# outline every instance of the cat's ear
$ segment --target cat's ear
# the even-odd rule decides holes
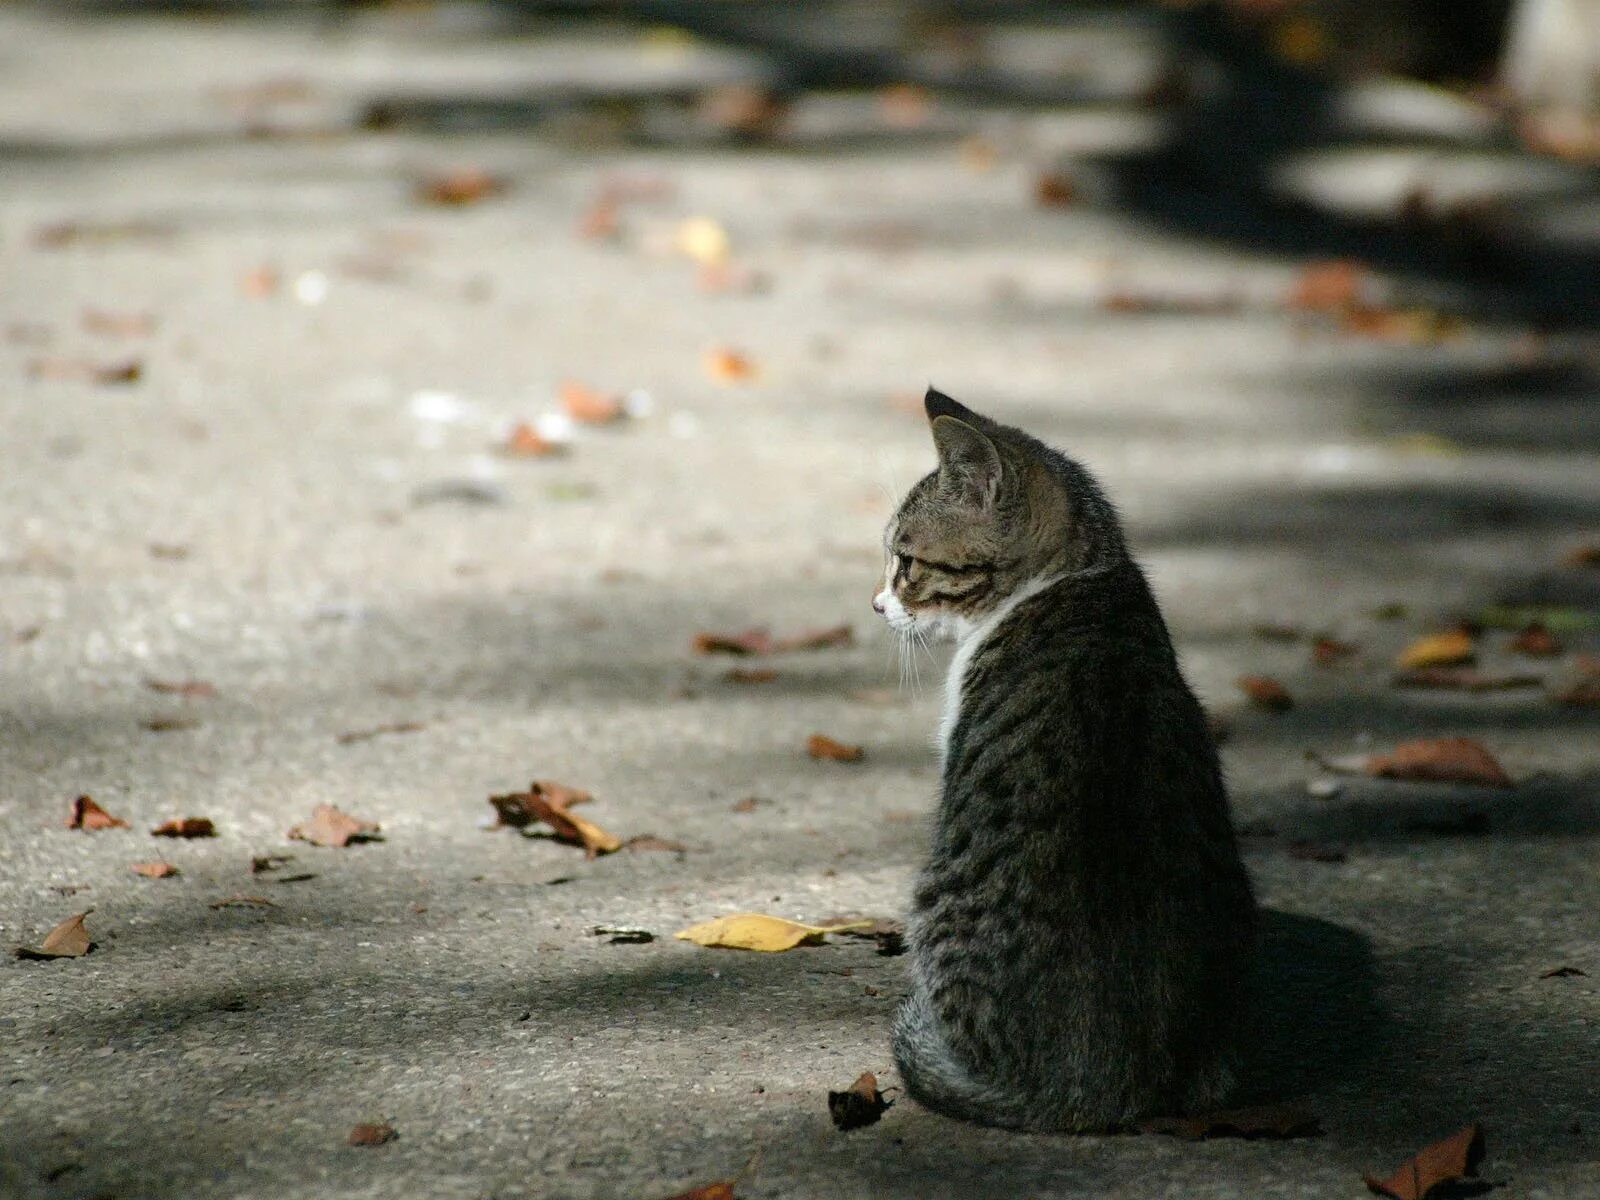
[[[926,391],[924,401],[926,415],[931,422],[943,416],[948,416],[971,423],[977,415],[960,403],[930,386]]]
[[[941,415],[934,418],[931,428],[939,459],[938,486],[941,492],[974,508],[989,508],[999,495],[1003,470],[999,451],[987,436],[966,422],[950,415]]]

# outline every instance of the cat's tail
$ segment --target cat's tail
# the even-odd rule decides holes
[[[1047,1115],[1032,1111],[1027,1098],[1015,1092],[977,1079],[952,1056],[936,1018],[925,999],[914,993],[904,1001],[898,1012],[892,1039],[894,1060],[909,1095],[923,1105],[946,1116],[984,1125],[1017,1129],[1038,1129],[1049,1125]]]

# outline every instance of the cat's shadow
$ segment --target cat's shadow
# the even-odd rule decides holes
[[[1368,939],[1350,929],[1316,918],[1264,908],[1262,912],[1262,940],[1251,988],[1252,1015],[1241,1070],[1240,1100],[1251,1104],[1285,1100],[1316,1093],[1359,1070],[1378,1050],[1384,1014],[1377,998],[1374,957]]]

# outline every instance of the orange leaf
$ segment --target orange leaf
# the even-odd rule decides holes
[[[844,762],[859,762],[864,756],[864,747],[845,744],[819,733],[809,736],[806,746],[808,754],[814,759]]]
[[[480,168],[464,168],[424,179],[416,186],[416,197],[423,202],[445,206],[464,206],[474,204],[507,191],[506,181]]]
[[[706,352],[702,360],[705,371],[713,381],[731,384],[753,380],[759,373],[753,362],[744,354],[728,348],[715,348]]]
[[[867,1072],[860,1075],[849,1088],[843,1091],[829,1091],[828,1096],[829,1113],[835,1127],[842,1131],[848,1131],[877,1123],[893,1102],[884,1100],[873,1073]]]
[[[568,811],[570,806],[591,801],[592,795],[549,781],[534,781],[527,792],[489,797],[489,801],[496,810],[501,824],[522,828],[538,820],[550,827],[557,841],[582,847],[588,859],[619,850],[623,844],[619,838],[595,824]]]
[[[541,436],[531,424],[524,422],[517,422],[510,431],[502,448],[503,453],[513,457],[545,457],[563,453],[564,447]]]
[[[392,1126],[385,1124],[358,1124],[351,1129],[347,1136],[347,1144],[351,1146],[360,1146],[365,1147],[382,1145],[398,1137],[397,1131]]]
[[[1272,712],[1284,712],[1293,708],[1293,698],[1282,684],[1266,676],[1247,675],[1239,678],[1236,682],[1254,706]]]
[[[1561,654],[1563,647],[1559,640],[1540,623],[1534,622],[1518,633],[1510,643],[1510,649],[1515,652],[1532,657],[1551,657]]]
[[[738,633],[731,634],[701,633],[696,635],[693,642],[694,652],[701,654],[723,653],[737,655],[761,656],[775,652],[777,644],[765,629],[754,628]]]
[[[209,818],[187,817],[168,821],[151,830],[152,836],[156,836],[189,839],[215,836],[214,824]]]
[[[143,876],[154,879],[172,877],[179,874],[178,868],[172,864],[162,861],[153,861],[151,862],[140,862],[132,864],[130,869]]]
[[[80,957],[90,952],[96,944],[91,940],[83,922],[92,909],[70,918],[52,929],[37,949],[30,947],[19,947],[14,951],[17,957],[26,959],[43,960],[67,957]]]
[[[668,1198],[668,1200],[735,1200],[734,1180],[715,1182]]]
[[[580,383],[569,381],[561,385],[559,391],[560,401],[567,414],[575,420],[583,423],[600,424],[615,422],[626,415],[622,402],[619,398],[601,393]]]
[[[67,825],[67,829],[77,829],[92,831],[116,828],[129,828],[129,823],[103,810],[89,795],[80,795],[73,801]]]
[[[1476,1170],[1485,1153],[1484,1137],[1481,1125],[1474,1123],[1451,1137],[1427,1147],[1405,1163],[1388,1179],[1380,1180],[1368,1175],[1362,1178],[1373,1193],[1397,1200],[1422,1200],[1439,1187],[1476,1174]]]
[[[1364,765],[1367,773],[1376,777],[1410,781],[1448,782],[1503,787],[1515,786],[1503,768],[1482,743],[1468,738],[1418,739],[1398,745],[1390,753],[1371,756]]]
[[[1288,307],[1301,310],[1323,312],[1339,311],[1355,304],[1360,300],[1368,278],[1367,268],[1348,259],[1308,263],[1301,271],[1287,297]]]
[[[1443,633],[1424,637],[1412,643],[1400,655],[1398,665],[1404,668],[1418,668],[1457,665],[1471,663],[1475,658],[1475,648],[1471,635],[1465,630],[1457,629]]]
[[[381,828],[379,824],[350,816],[333,805],[317,805],[309,822],[288,830],[288,837],[324,847],[341,848],[353,843],[376,840]]]
[[[1320,667],[1331,667],[1340,661],[1357,653],[1358,648],[1352,644],[1321,636],[1314,641],[1312,647],[1313,662]]]

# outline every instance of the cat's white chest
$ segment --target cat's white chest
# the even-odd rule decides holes
[[[951,738],[959,721],[965,675],[973,657],[986,640],[1017,606],[1059,580],[1060,574],[1032,579],[1001,603],[995,610],[977,622],[960,621],[957,631],[957,647],[946,675],[943,710],[937,737],[937,748],[942,764],[946,759]]]

